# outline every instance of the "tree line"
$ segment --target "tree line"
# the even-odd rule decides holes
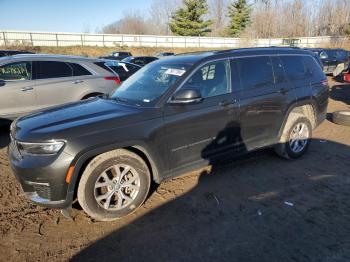
[[[149,18],[137,11],[129,12],[121,19],[109,25],[103,27],[100,31],[104,33],[145,34],[191,36],[211,36],[234,37],[262,38],[316,36],[327,35],[334,36],[350,34],[350,0],[344,0],[181,0],[153,0],[149,10]]]

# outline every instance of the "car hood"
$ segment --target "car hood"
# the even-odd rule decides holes
[[[49,140],[57,138],[64,139],[65,136],[70,137],[77,136],[88,133],[96,132],[100,132],[106,129],[110,129],[116,126],[121,126],[130,124],[143,119],[147,118],[147,111],[136,107],[120,104],[113,100],[106,99],[95,98],[91,99],[55,107],[34,113],[30,115],[19,118],[15,123],[12,132],[16,139],[23,141],[28,141]]]

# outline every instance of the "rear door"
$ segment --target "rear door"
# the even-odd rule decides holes
[[[310,74],[305,66],[304,61],[305,55],[281,55],[280,58],[283,64],[287,79],[293,86],[295,91],[296,98],[301,98],[308,99],[311,97],[310,78]]]
[[[15,62],[3,65],[0,66],[0,117],[6,117],[13,118],[25,113],[35,110],[36,104],[35,81],[32,80],[32,61],[21,61],[19,62]]]
[[[232,68],[236,67],[239,74],[241,83],[239,95],[240,109],[240,121],[241,135],[245,148],[249,150],[265,146],[270,145],[276,142],[279,130],[289,103],[295,100],[295,95],[292,86],[285,78],[282,64],[277,57],[263,56],[258,56],[254,57],[249,57],[234,59],[232,61]]]
[[[36,87],[38,104],[38,108],[42,108],[65,103],[78,100],[81,96],[84,90],[88,88],[88,87],[85,81],[86,76],[73,76],[73,68],[67,63],[59,61],[35,61],[34,64],[36,80]]]

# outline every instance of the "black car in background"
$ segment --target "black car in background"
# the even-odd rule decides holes
[[[135,56],[130,56],[128,57],[123,59],[122,62],[126,62],[138,65],[143,66],[149,63],[159,59],[160,58],[149,56],[139,56],[133,57]]]
[[[321,60],[323,64],[323,70],[325,74],[333,74],[334,70],[336,69],[338,65],[343,64],[345,69],[349,66],[349,52],[343,49],[336,49],[316,48],[307,48],[306,50],[312,51],[313,52],[318,55]]]
[[[134,64],[126,62],[121,62],[113,60],[105,60],[105,62],[99,66],[102,66],[109,71],[114,71],[112,72],[118,74],[119,77],[121,82],[125,81],[128,78],[142,68],[141,66]]]
[[[106,56],[102,56],[98,58],[105,59],[117,60],[119,61],[127,57],[132,56],[131,52],[117,51],[119,52],[112,52]]]
[[[17,119],[11,126],[11,143],[9,147],[9,158],[11,167],[22,187],[25,195],[35,203],[49,207],[65,209],[71,206],[76,196],[84,211],[96,220],[111,221],[130,214],[144,202],[149,193],[151,181],[158,183],[186,172],[261,148],[273,147],[278,155],[286,159],[297,159],[306,152],[311,141],[312,132],[326,117],[329,92],[327,79],[315,58],[310,52],[292,48],[252,48],[183,55],[158,60],[142,68],[124,83],[109,97],[96,98],[56,107]]]
[[[10,50],[0,50],[0,57],[9,56],[21,54],[35,54],[32,52],[26,51]]]

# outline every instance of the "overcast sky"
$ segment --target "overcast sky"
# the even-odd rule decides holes
[[[151,4],[151,0],[96,0],[0,0],[0,30],[19,30],[42,31],[75,32],[89,31],[94,32],[96,29],[122,18],[124,12],[137,10],[142,14],[148,15],[148,9]]]

